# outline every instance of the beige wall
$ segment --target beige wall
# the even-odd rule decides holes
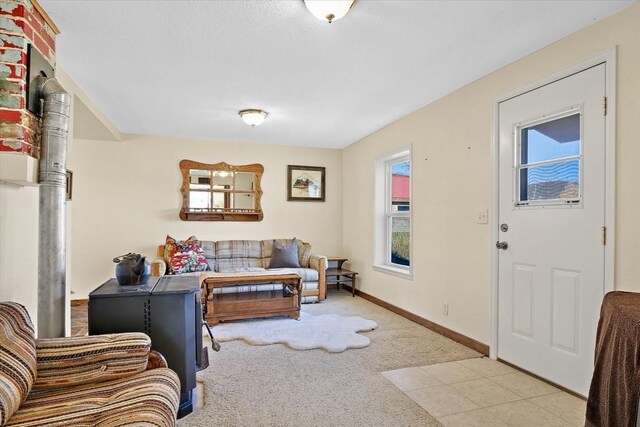
[[[607,49],[618,46],[617,160],[616,247],[615,275],[617,289],[640,291],[640,224],[638,220],[640,169],[636,166],[640,153],[640,3],[620,13],[593,25],[450,94],[348,147],[343,154],[344,182],[344,250],[355,270],[360,272],[362,290],[377,297],[485,343],[490,340],[490,260],[492,245],[489,226],[477,224],[478,210],[491,208],[491,134],[493,101],[523,86],[574,65]],[[413,211],[413,280],[407,280],[372,270],[373,250],[373,182],[374,158],[408,143],[412,145]],[[442,315],[443,302],[449,303],[449,316]]]
[[[139,252],[153,259],[158,245],[163,243],[167,234],[179,239],[184,239],[192,235],[204,240],[247,239],[259,239],[295,237],[311,243],[314,253],[330,255],[342,253],[342,154],[340,150],[293,147],[212,140],[197,140],[125,135],[122,141],[75,140],[68,163],[74,171],[73,217],[71,270],[73,299],[86,298],[88,293],[114,274],[113,257],[128,252]],[[260,222],[183,222],[178,216],[181,205],[180,187],[182,180],[178,164],[183,158],[209,163],[226,162],[232,164],[261,163],[265,169],[262,180],[264,220]],[[326,202],[286,202],[286,173],[288,164],[326,167]]]
[[[37,325],[37,284],[38,272],[37,268],[38,256],[38,205],[39,191],[38,187],[18,187],[0,183],[0,301],[14,301],[25,305],[28,310],[35,325]]]

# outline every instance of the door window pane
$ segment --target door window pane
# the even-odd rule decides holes
[[[521,163],[522,165],[570,157],[578,156],[581,154],[580,143],[580,113],[521,129]]]
[[[550,164],[534,167],[525,167],[520,170],[520,201],[541,200],[568,199],[575,199],[579,198],[579,160],[573,160],[569,161]]]
[[[573,205],[580,202],[581,193],[581,113],[574,110],[574,114],[551,120],[531,126],[522,127],[519,131],[520,138],[519,145],[518,161],[516,165],[516,175],[518,199],[517,205],[539,205],[548,200],[548,204],[569,203]]]

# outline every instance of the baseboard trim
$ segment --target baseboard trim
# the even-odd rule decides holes
[[[71,307],[86,306],[88,306],[88,299],[75,299],[71,300]]]
[[[486,356],[489,356],[489,345],[483,343],[452,330],[429,320],[380,299],[357,289],[356,288],[355,294],[373,303],[391,311],[405,318],[421,325],[435,332],[474,350]],[[341,285],[345,290],[348,289],[351,293],[351,287],[347,285]]]

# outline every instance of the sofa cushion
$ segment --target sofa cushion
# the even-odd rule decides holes
[[[260,267],[238,267],[234,268],[223,268],[218,270],[219,273],[228,273],[247,272],[262,272],[266,271],[264,268]]]
[[[151,341],[148,335],[138,332],[119,333],[61,338],[36,339],[37,361],[37,377],[33,387],[36,390],[73,386],[117,379],[142,372],[147,368],[148,357],[151,346]]]
[[[216,271],[215,252],[215,241],[209,241],[201,240],[200,245],[204,253],[204,255],[210,271]]]
[[[227,272],[231,270],[236,270],[240,268],[245,268],[252,267],[256,268],[263,267],[261,257],[261,242],[253,240],[232,240],[228,241],[217,241],[215,247],[216,266],[217,265],[216,271],[223,272]]]
[[[184,241],[178,241],[167,235],[166,240],[164,258],[168,265],[169,273],[174,274],[180,274],[190,272],[206,271],[210,268],[205,257],[204,252],[195,236],[190,237]]]
[[[7,302],[0,304],[0,425],[4,425],[18,409],[29,393],[34,383],[36,376],[36,350],[34,329],[26,309],[21,304]]]
[[[289,272],[294,273],[299,275],[304,283],[313,282],[318,282],[319,278],[319,274],[317,270],[312,269],[308,268],[276,268],[272,269],[268,269],[268,271],[280,272],[281,273]]]
[[[32,393],[8,422],[8,426],[44,425],[59,426],[79,425],[86,426],[138,426],[142,425],[170,427],[175,425],[175,415],[178,409],[180,389],[179,380],[176,374],[168,368],[159,368],[146,371],[127,378],[75,387],[60,388]]]
[[[298,258],[300,267],[306,268],[309,267],[309,260],[311,256],[311,245],[296,239],[298,247]],[[271,256],[272,255],[273,239],[269,240],[262,240],[262,251],[263,265],[266,269],[269,265]],[[276,239],[285,245],[290,245],[293,239]]]
[[[284,244],[277,240],[273,240],[271,258],[267,268],[271,269],[276,268],[300,268],[298,257],[298,246],[295,236],[289,244]]]

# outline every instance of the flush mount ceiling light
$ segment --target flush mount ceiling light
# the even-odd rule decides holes
[[[317,18],[331,23],[336,20],[343,18],[351,8],[355,0],[303,0],[308,10]]]
[[[247,109],[239,111],[239,114],[244,122],[248,125],[254,127],[259,125],[263,123],[268,114],[268,113],[262,110],[258,109]]]

